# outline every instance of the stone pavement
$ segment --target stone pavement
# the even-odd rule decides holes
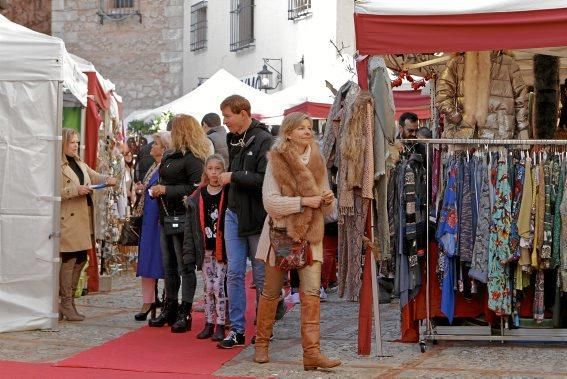
[[[414,377],[458,378],[467,377],[514,377],[567,378],[567,344],[511,344],[468,342],[441,342],[435,346],[430,346],[425,354],[420,353],[418,344],[406,344],[391,342],[399,337],[399,313],[397,304],[381,305],[384,353],[389,357],[377,358],[374,351],[370,357],[357,356],[357,324],[358,304],[343,301],[332,294],[327,302],[322,304],[322,350],[330,356],[340,358],[343,362],[342,366],[331,372],[304,372],[301,363],[301,343],[299,335],[299,306],[294,307],[275,327],[276,338],[271,345],[271,363],[259,365],[252,362],[253,347],[246,348],[234,359],[223,366],[216,374],[220,376],[238,376],[297,378],[341,378]],[[131,272],[113,277],[113,290],[109,293],[92,294],[78,299],[79,310],[88,316],[84,323],[61,322],[57,330],[7,333],[0,334],[0,359],[28,362],[55,362],[120,336],[143,325],[133,320],[133,314],[138,311],[141,301],[139,281]],[[202,292],[200,276],[199,281],[198,294]]]

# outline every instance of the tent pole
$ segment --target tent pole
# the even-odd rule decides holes
[[[379,303],[379,295],[377,279],[376,264],[376,260],[375,256],[373,252],[371,252],[371,265],[372,285],[373,305],[374,319],[375,335],[377,350],[377,356],[382,358],[383,354],[383,350],[381,336],[381,325]],[[373,246],[374,246],[374,224],[373,205],[371,201],[369,216],[371,221],[370,239]]]
[[[60,199],[59,202],[53,202],[53,233],[50,237],[53,242],[53,253],[52,280],[53,285],[52,302],[52,315],[49,321],[49,329],[56,329],[58,326],[59,279],[60,259],[59,248],[61,231],[60,226]],[[55,152],[54,157],[55,164],[53,196],[55,197],[60,196],[60,180],[62,141],[63,139],[59,138],[54,141]],[[57,99],[55,136],[62,137],[63,108],[63,81],[57,81]]]
[[[83,160],[84,162],[85,156],[85,143],[86,121],[86,107],[81,107],[80,138],[80,154],[81,160]]]

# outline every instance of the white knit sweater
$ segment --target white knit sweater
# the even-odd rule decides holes
[[[265,262],[268,261],[271,266],[275,266],[275,259],[274,254],[269,254],[271,250],[269,234],[269,217],[271,217],[276,227],[286,227],[286,216],[301,212],[302,208],[300,202],[300,197],[295,197],[283,196],[279,185],[273,176],[271,163],[268,162],[262,189],[264,207],[268,215],[265,221],[259,242],[256,254],[256,258]],[[323,247],[321,242],[315,245],[311,245],[313,260],[323,262]],[[322,207],[324,217],[328,217],[332,215],[337,205],[336,200],[330,205]],[[310,147],[300,157],[303,163],[307,165],[311,152]],[[325,190],[329,189],[329,184],[327,180],[321,189],[321,193]],[[293,173],[288,174],[293,176]]]

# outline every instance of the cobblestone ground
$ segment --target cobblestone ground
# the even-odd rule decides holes
[[[441,342],[435,346],[430,346],[425,354],[421,354],[417,344],[406,344],[391,342],[399,338],[399,313],[397,304],[382,305],[381,310],[384,353],[386,357],[377,358],[374,349],[370,357],[357,356],[357,323],[358,305],[338,299],[335,294],[331,294],[328,301],[322,304],[322,350],[327,355],[340,358],[343,362],[342,366],[331,372],[304,372],[301,363],[301,343],[299,333],[299,306],[294,307],[275,327],[276,338],[270,347],[271,363],[260,365],[252,363],[253,347],[248,347],[214,374],[221,376],[233,376],[299,378],[325,378],[430,377],[442,378],[483,377],[508,377],[567,378],[567,344],[513,344],[462,342]],[[87,320],[77,323],[61,322],[57,330],[8,333],[0,334],[0,359],[28,362],[55,362],[118,337],[143,325],[132,318],[141,305],[140,284],[131,271],[114,277],[111,292],[88,295],[77,300],[79,311],[87,315]],[[201,281],[199,277],[197,294],[202,292]]]

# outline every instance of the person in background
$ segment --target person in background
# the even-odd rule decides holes
[[[215,113],[208,113],[202,118],[201,124],[204,129],[207,136],[213,144],[214,148],[214,152],[221,155],[226,162],[230,161],[229,160],[228,148],[226,139],[227,135],[226,129],[221,124],[221,120],[219,116]]]
[[[399,137],[403,139],[415,139],[417,131],[419,127],[419,121],[418,117],[415,113],[407,112],[401,115],[399,119]]]
[[[97,173],[81,160],[78,153],[79,145],[79,136],[73,129],[62,128],[61,181],[61,222],[60,253],[62,262],[60,267],[59,288],[60,301],[59,308],[59,319],[65,319],[69,321],[82,321],[86,317],[78,313],[74,301],[74,296],[79,280],[82,269],[87,262],[87,251],[93,247],[93,202],[91,196],[92,191],[91,184],[99,184],[104,183],[113,187],[117,182],[115,178],[102,175]]]
[[[187,208],[183,250],[184,260],[192,265],[196,265],[197,269],[202,271],[204,286],[204,309],[206,321],[204,328],[197,336],[198,339],[212,338],[213,341],[220,341],[224,339],[225,323],[227,300],[225,289],[226,265],[226,254],[224,236],[224,216],[226,208],[227,190],[219,181],[219,177],[225,170],[225,163],[223,157],[219,154],[215,154],[208,157],[205,163],[205,169],[200,186],[186,202]]]
[[[124,187],[126,192],[128,203],[127,202],[128,209],[131,209],[134,204],[136,200],[136,196],[134,188],[134,167],[133,154],[128,148],[126,144],[123,145],[124,151],[123,155],[124,159],[124,176],[123,174]]]
[[[154,134],[152,147],[150,153],[155,162],[149,169],[142,181],[136,185],[136,192],[140,197],[133,215],[142,218],[141,231],[138,252],[138,261],[136,275],[142,278],[142,291],[143,305],[141,311],[134,316],[136,321],[146,321],[148,313],[152,312],[152,318],[155,317],[156,303],[156,293],[155,288],[157,280],[164,277],[160,239],[161,228],[159,224],[159,205],[158,200],[149,196],[148,190],[159,182],[159,167],[165,151],[171,147],[171,132],[161,132]]]
[[[328,359],[320,352],[320,300],[321,268],[323,260],[323,250],[324,218],[333,214],[337,204],[329,183],[326,167],[317,143],[313,139],[313,124],[311,118],[304,113],[294,112],[284,118],[279,135],[270,152],[263,187],[263,202],[269,216],[265,220],[256,256],[257,260],[265,263],[265,282],[258,308],[257,334],[254,361],[258,363],[269,363],[268,348],[278,302],[286,272],[278,269],[275,265],[275,256],[270,239],[270,224],[277,228],[285,228],[288,235],[295,240],[305,240],[310,244],[311,263],[297,270],[300,278],[301,330],[304,369],[331,368],[342,364],[339,360]]]
[[[192,306],[196,285],[195,267],[183,261],[182,251],[184,235],[182,228],[178,234],[166,234],[163,227],[165,215],[185,217],[186,209],[183,203],[184,196],[190,196],[200,183],[205,160],[212,152],[211,145],[199,123],[193,116],[179,114],[173,117],[171,136],[172,140],[172,149],[165,153],[159,168],[159,183],[150,188],[150,195],[158,200],[160,205],[161,245],[164,273],[166,300],[159,316],[149,321],[149,327],[161,327],[168,323],[173,333],[181,333],[191,330],[192,320],[191,316]],[[180,286],[182,290],[182,304],[178,305],[178,294]]]
[[[220,182],[224,185],[230,184],[228,195],[228,208],[225,215],[225,238],[228,262],[227,281],[231,330],[223,341],[219,342],[218,347],[228,349],[245,344],[245,321],[246,301],[245,284],[246,264],[248,257],[252,262],[253,279],[256,286],[256,300],[262,290],[264,279],[264,265],[254,259],[266,213],[262,203],[262,187],[267,161],[266,155],[272,143],[272,137],[265,125],[251,118],[251,107],[248,100],[238,95],[232,95],[225,99],[220,106],[224,121],[230,132],[227,137],[230,162],[228,172],[220,174]]]
[[[137,154],[136,159],[134,175],[134,179],[136,183],[139,183],[145,176],[148,170],[153,164],[155,162],[151,155],[151,150],[153,142],[152,142],[141,147]],[[167,122],[166,131],[171,131],[172,127],[173,117]]]

